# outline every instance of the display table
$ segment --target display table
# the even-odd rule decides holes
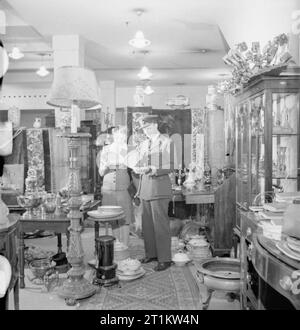
[[[283,254],[276,246],[277,241],[268,238],[263,235],[262,229],[259,225],[260,219],[255,212],[241,212],[241,221],[240,244],[242,284],[241,293],[241,309],[276,309],[275,302],[279,301],[278,305],[282,304],[282,309],[286,307],[292,306],[297,309],[300,309],[300,262],[292,259]],[[281,235],[281,240],[285,240],[285,235]]]
[[[10,263],[12,270],[12,276],[10,284],[5,297],[5,301],[6,309],[8,309],[9,305],[9,292],[12,288],[14,291],[14,306],[16,310],[19,310],[19,271],[18,267],[17,246],[17,236],[19,220],[19,216],[14,214],[9,215],[9,220],[8,224],[4,225],[0,225],[0,254],[7,258]]]
[[[197,204],[197,206],[201,205],[202,204],[213,204],[215,201],[215,192],[217,189],[217,187],[214,187],[209,190],[205,191],[190,190],[190,191],[184,189],[183,188],[182,193],[185,198],[186,205],[187,204]]]
[[[70,225],[70,221],[65,214],[59,216],[55,215],[48,215],[44,218],[34,217],[26,219],[21,218],[19,222],[20,223],[19,230],[20,246],[19,250],[20,268],[20,288],[25,288],[24,275],[24,250],[25,246],[24,241],[24,233],[34,231],[36,230],[51,231],[57,235],[58,241],[57,248],[58,246],[58,253],[62,252],[61,234],[65,233],[67,237],[67,247],[69,243],[69,233],[68,228]]]
[[[260,278],[264,281],[280,294],[290,301],[291,304],[298,310],[300,310],[300,261],[296,261],[288,257],[277,249],[276,245],[276,241],[267,238],[258,232],[253,235],[253,247],[251,257],[253,265]],[[286,236],[282,235],[282,240],[284,240]]]
[[[105,235],[108,235],[109,225],[113,222],[117,221],[121,221],[125,220],[125,215],[124,213],[120,215],[115,217],[104,217],[106,216],[96,218],[90,217],[87,218],[85,222],[86,223],[94,223],[95,241],[95,254],[97,251],[97,245],[96,240],[99,236],[99,225],[100,223],[104,223],[105,225]]]

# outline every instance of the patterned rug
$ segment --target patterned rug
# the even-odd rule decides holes
[[[146,271],[145,277],[132,281],[121,281],[119,286],[108,288],[101,287],[95,295],[88,299],[81,301],[78,310],[195,310],[202,309],[201,299],[199,290],[189,267],[179,267],[173,266],[166,270],[161,272],[154,272],[153,268],[157,264],[153,262],[142,266]],[[137,238],[131,237],[130,249],[132,258],[140,258],[144,256],[144,252],[143,241]]]

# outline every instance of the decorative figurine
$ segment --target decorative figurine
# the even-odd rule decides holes
[[[41,118],[40,117],[36,117],[34,123],[33,122],[33,127],[37,129],[41,127]]]

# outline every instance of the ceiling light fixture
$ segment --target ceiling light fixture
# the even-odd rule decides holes
[[[152,41],[145,39],[144,33],[141,31],[137,31],[133,39],[130,40],[129,43],[131,46],[140,49],[148,46],[152,43],[150,42]]]
[[[149,80],[152,76],[153,75],[146,66],[143,66],[141,70],[138,74],[138,76],[140,79],[141,80]]]
[[[9,57],[16,60],[20,59],[24,57],[24,55],[20,50],[18,47],[13,47],[12,51],[8,54]]]
[[[40,76],[41,77],[43,77],[47,76],[50,72],[45,66],[46,65],[41,64],[40,68],[36,71],[36,74]],[[43,56],[44,58],[45,54],[41,54],[42,58],[42,62],[43,60]]]
[[[151,43],[151,41],[145,38],[144,33],[140,30],[136,32],[134,38],[130,40],[129,41],[129,45],[130,45],[135,48],[140,49],[149,46]],[[144,11],[143,9],[136,9],[135,11],[136,15],[140,18]]]
[[[44,65],[42,65],[36,72],[36,74],[42,77],[44,77],[48,75],[50,73],[49,70],[48,71]]]
[[[154,91],[150,85],[149,85],[144,89],[144,93],[147,95],[150,95],[154,93]]]

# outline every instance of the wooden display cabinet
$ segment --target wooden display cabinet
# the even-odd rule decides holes
[[[276,76],[261,75],[239,94],[236,98],[235,112],[236,134],[236,180],[237,184],[236,195],[237,212],[236,219],[236,227],[240,230],[240,211],[247,211],[250,205],[263,205],[268,197],[272,198],[272,194],[278,190],[288,192],[294,192],[300,190],[300,117],[299,113],[300,107],[300,71],[298,67],[292,70],[286,71]]]

